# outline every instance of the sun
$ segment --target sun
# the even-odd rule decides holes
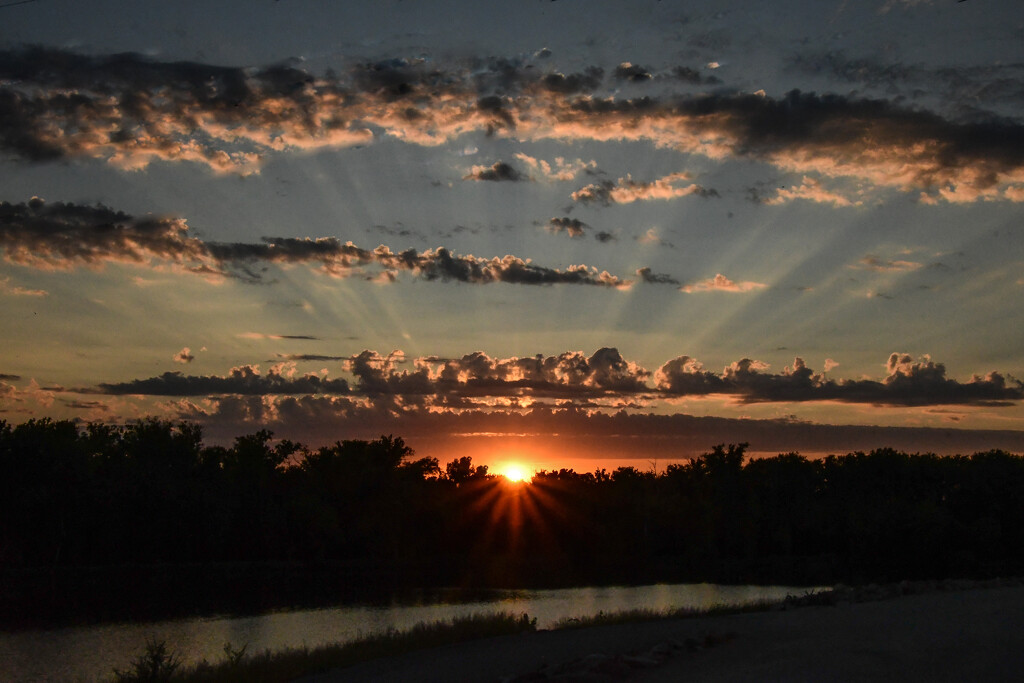
[[[511,462],[507,462],[501,466],[498,473],[511,482],[523,482],[531,479],[531,474],[525,466],[519,463]]]

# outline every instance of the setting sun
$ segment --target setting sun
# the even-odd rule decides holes
[[[507,479],[512,482],[523,482],[529,480],[532,475],[526,467],[518,463],[511,462],[503,464],[497,472]]]

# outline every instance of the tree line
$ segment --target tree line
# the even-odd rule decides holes
[[[204,445],[199,425],[148,419],[121,426],[38,419],[15,425],[0,420],[0,567],[13,585],[40,577],[120,567],[235,567],[250,565],[346,567],[346,586],[359,589],[360,583],[491,586],[517,586],[624,581],[673,580],[826,582],[912,579],[1021,573],[1024,556],[1024,457],[997,450],[958,456],[905,453],[886,448],[810,460],[794,452],[759,459],[746,458],[745,444],[716,446],[703,455],[657,472],[630,467],[584,473],[566,469],[536,473],[529,485],[513,485],[461,456],[441,466],[436,458],[418,458],[400,437],[341,441],[314,450],[262,430],[236,438],[230,447]],[[0,602],[11,605],[13,588]]]

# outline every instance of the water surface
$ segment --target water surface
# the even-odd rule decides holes
[[[663,609],[682,608],[706,609],[718,605],[738,605],[783,598],[789,594],[802,594],[808,589],[773,586],[724,586],[709,584],[663,584],[637,587],[592,587],[550,590],[496,591],[491,599],[462,602],[432,602],[421,604],[362,605],[277,612],[253,617],[212,617],[141,623],[121,623],[58,629],[0,633],[0,679],[11,683],[53,681],[91,682],[110,679],[113,667],[125,669],[144,648],[147,640],[162,640],[187,664],[207,660],[213,662],[224,660],[224,643],[231,643],[235,649],[248,645],[248,652],[343,642],[391,628],[406,629],[416,624],[474,614],[502,612],[525,613],[537,619],[538,628],[548,628],[563,619],[637,608]]]

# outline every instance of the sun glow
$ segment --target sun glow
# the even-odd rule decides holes
[[[511,462],[507,462],[500,467],[498,473],[511,482],[523,482],[529,480],[532,474],[525,466],[519,463]]]

